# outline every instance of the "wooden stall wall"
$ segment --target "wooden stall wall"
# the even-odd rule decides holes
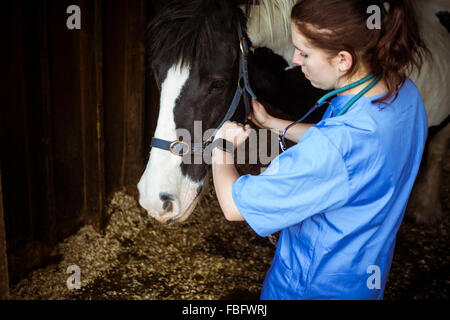
[[[108,199],[115,191],[125,189],[137,197],[136,186],[148,158],[150,140],[156,124],[158,94],[152,77],[147,71],[145,49],[145,28],[150,18],[161,2],[141,0],[48,0],[32,1],[10,0],[5,2],[4,10],[9,13],[1,23],[5,32],[6,47],[1,60],[7,62],[4,69],[8,80],[0,112],[1,178],[3,185],[4,230],[6,241],[10,282],[15,283],[30,270],[54,261],[58,258],[52,252],[56,244],[86,224],[92,225],[101,232],[106,224],[105,207]],[[77,5],[81,10],[81,29],[68,30],[66,23],[69,16],[66,9],[71,5]]]
[[[6,240],[4,224],[4,220],[2,192],[1,175],[1,169],[0,172],[0,300],[4,300],[9,298],[9,281],[8,268],[6,250]]]
[[[105,127],[106,141],[105,156],[108,160],[105,167],[108,193],[112,193],[117,186],[129,186],[128,191],[134,193],[142,170],[145,164],[143,159],[144,147],[143,139],[144,131],[145,71],[145,45],[144,40],[146,24],[146,4],[142,1],[133,1],[113,0],[108,2],[103,7],[104,24],[108,31],[104,35],[103,49],[104,53],[104,89],[106,93],[103,101],[110,107],[105,109]]]

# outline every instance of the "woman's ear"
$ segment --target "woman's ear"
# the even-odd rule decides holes
[[[344,73],[346,73],[352,67],[353,63],[353,59],[351,54],[347,51],[340,51],[337,56],[335,62],[336,60],[336,68],[337,66],[339,72]]]

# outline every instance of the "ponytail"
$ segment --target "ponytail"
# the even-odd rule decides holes
[[[375,46],[373,55],[370,63],[370,67],[373,73],[382,75],[386,83],[389,92],[383,97],[373,102],[383,102],[388,98],[395,94],[394,99],[398,96],[398,90],[404,82],[406,78],[406,74],[410,72],[415,68],[420,72],[424,56],[428,51],[425,44],[421,38],[419,28],[416,19],[413,6],[410,0],[396,0],[386,1],[380,0],[384,8],[384,3],[388,3],[388,9],[383,12],[382,22],[379,40]]]

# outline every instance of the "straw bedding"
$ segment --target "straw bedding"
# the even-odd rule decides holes
[[[257,236],[245,222],[229,222],[225,221],[212,186],[201,200],[191,216],[186,222],[176,225],[163,225],[149,218],[133,197],[121,192],[115,194],[108,206],[109,223],[104,234],[99,234],[91,226],[86,226],[57,246],[53,255],[61,257],[59,262],[33,272],[11,288],[11,299],[257,299],[266,273],[270,265],[275,249],[274,243],[275,237],[263,238]],[[423,226],[404,221],[399,232],[392,266],[385,293],[385,299],[408,299],[449,298],[449,257],[450,161],[444,167],[444,185],[440,188],[446,218],[437,226]],[[66,283],[69,276],[66,272],[68,267],[75,264],[81,268],[81,288],[69,290]]]

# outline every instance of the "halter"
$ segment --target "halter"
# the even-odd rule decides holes
[[[178,140],[170,141],[154,137],[152,138],[151,147],[154,147],[169,151],[175,155],[179,156],[183,156],[189,153],[195,155],[201,155],[209,145],[211,151],[215,146],[224,147],[228,150],[232,150],[233,147],[230,142],[223,139],[214,140],[215,135],[225,122],[231,119],[235,112],[239,104],[242,95],[244,95],[245,115],[246,120],[251,110],[251,103],[249,97],[250,94],[256,100],[256,96],[250,86],[248,76],[248,65],[247,61],[248,51],[248,46],[245,38],[243,34],[240,22],[238,22],[238,32],[240,52],[239,65],[239,76],[236,91],[230,106],[224,118],[219,125],[214,131],[210,138],[202,142],[189,144],[186,142]]]

